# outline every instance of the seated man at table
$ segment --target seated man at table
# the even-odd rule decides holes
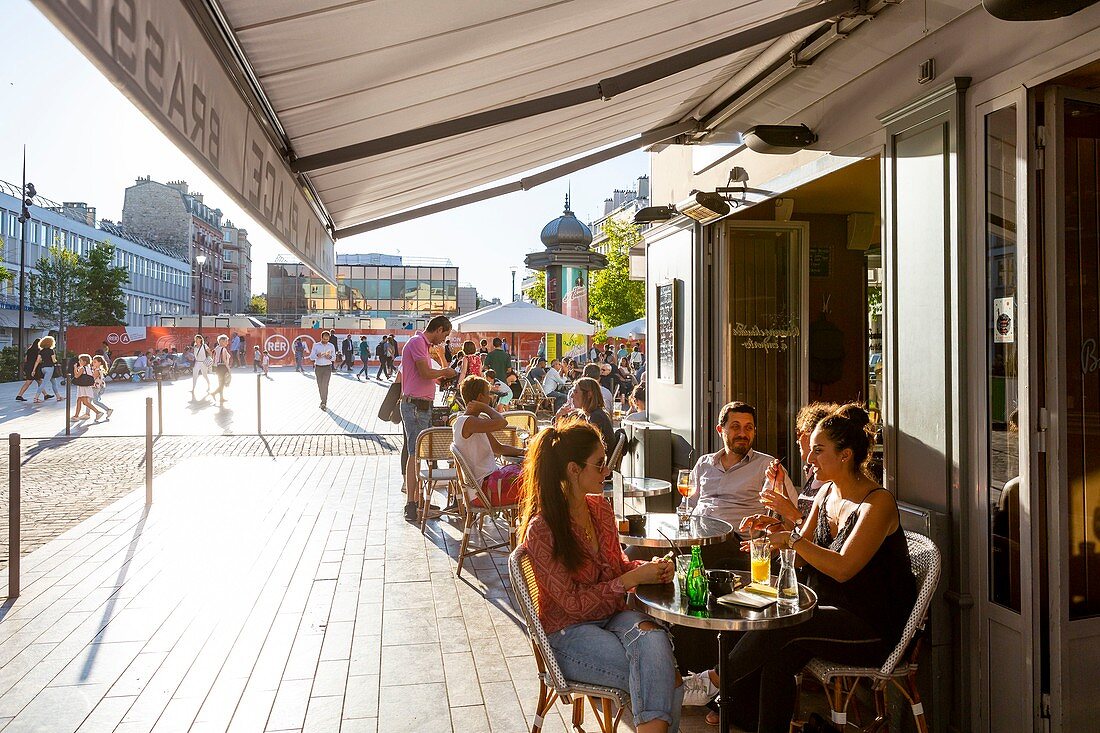
[[[693,514],[718,518],[730,523],[736,530],[744,518],[761,512],[760,492],[763,488],[768,467],[774,457],[753,449],[756,433],[756,409],[744,402],[734,401],[721,407],[716,430],[722,439],[724,447],[718,452],[701,456],[692,471],[692,479],[698,489]],[[724,543],[702,547],[705,567],[748,569],[748,558],[740,548],[740,538],[736,534]],[[793,502],[797,500],[797,491],[784,471],[785,490]]]
[[[468,376],[461,383],[459,389],[466,406],[465,412],[455,419],[453,427],[455,448],[470,468],[474,479],[480,484],[485,494],[494,506],[515,504],[518,500],[522,470],[522,463],[510,463],[500,466],[496,460],[497,456],[525,456],[525,450],[500,444],[491,433],[508,428],[508,421],[490,406],[491,397],[490,384],[484,377]],[[475,498],[475,504],[480,502]]]
[[[546,373],[542,385],[544,393],[554,401],[554,407],[555,411],[560,410],[566,401],[567,395],[566,388],[566,381],[560,372],[561,366],[561,360],[554,359]]]

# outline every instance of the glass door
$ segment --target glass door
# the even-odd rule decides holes
[[[1044,345],[1047,381],[1045,398],[1050,417],[1050,459],[1048,463],[1044,554],[1049,611],[1044,631],[1049,634],[1050,713],[1054,730],[1083,730],[1095,728],[1100,712],[1100,696],[1096,695],[1096,661],[1100,656],[1100,402],[1100,246],[1100,94],[1057,86],[1046,89],[1043,100],[1045,155],[1043,186],[1044,281],[1047,315]]]
[[[715,329],[721,348],[715,351],[720,360],[715,371],[720,381],[715,407],[736,399],[757,408],[757,434],[755,448],[784,460],[784,465],[797,477],[801,459],[794,436],[794,418],[808,397],[808,384],[805,366],[807,357],[808,271],[807,223],[803,222],[726,221],[720,223],[716,266],[725,287],[718,292]]]
[[[972,220],[971,279],[977,286],[972,298],[973,341],[983,345],[973,351],[972,369],[978,380],[972,405],[975,423],[981,427],[974,436],[976,490],[971,531],[978,562],[974,571],[978,616],[977,661],[980,731],[1033,731],[1037,719],[1035,619],[1032,506],[1035,502],[1031,445],[1034,408],[1029,402],[1028,351],[1031,318],[1028,279],[1031,272],[1027,220],[1029,154],[1026,92],[1022,89],[976,108],[973,137],[977,160],[972,179],[976,210]]]

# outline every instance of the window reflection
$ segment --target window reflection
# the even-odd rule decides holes
[[[986,115],[985,227],[986,233],[987,370],[989,498],[990,526],[990,595],[993,602],[1019,612],[1021,608],[1020,567],[1020,497],[1018,409],[1019,386],[1016,334],[1017,258],[1016,217],[1016,107],[1008,107]]]

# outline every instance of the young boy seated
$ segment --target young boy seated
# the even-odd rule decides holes
[[[467,408],[455,421],[453,426],[455,446],[493,506],[515,504],[518,500],[522,469],[521,463],[511,463],[500,466],[496,460],[497,456],[525,456],[525,450],[499,444],[492,432],[508,428],[507,420],[490,406],[490,383],[482,377],[468,376],[461,383],[459,389]],[[474,506],[481,506],[479,498],[473,498]]]
[[[496,404],[503,405],[509,404],[513,398],[512,391],[508,384],[498,378],[494,370],[488,369],[485,373],[485,379],[490,385],[490,390],[491,394],[496,400]]]

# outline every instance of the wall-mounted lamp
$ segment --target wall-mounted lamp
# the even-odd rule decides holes
[[[640,224],[666,221],[672,218],[676,215],[677,211],[674,206],[669,205],[667,206],[655,206],[645,207],[637,211],[633,219],[633,223]]]
[[[675,205],[676,211],[702,223],[707,223],[727,215],[730,211],[730,206],[722,194],[715,192],[705,192],[693,191],[688,199]]]
[[[743,134],[744,141],[749,148],[757,153],[768,154],[790,154],[802,150],[816,142],[818,138],[806,125],[757,125],[746,130]]]

